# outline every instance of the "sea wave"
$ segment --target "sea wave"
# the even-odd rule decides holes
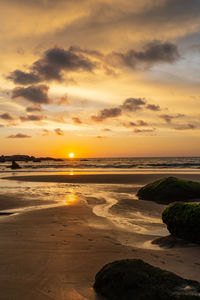
[[[200,158],[155,158],[143,158],[145,159],[137,158],[127,158],[121,159],[113,158],[111,159],[75,159],[72,161],[67,160],[63,161],[48,161],[44,163],[44,161],[39,163],[37,162],[20,162],[19,164],[22,170],[42,170],[75,169],[110,169],[170,169],[200,169]],[[4,172],[9,171],[11,166],[10,163],[0,163],[0,172]]]

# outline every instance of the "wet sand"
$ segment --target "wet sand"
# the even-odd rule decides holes
[[[200,246],[186,247],[179,247],[167,249],[158,247],[154,249],[149,242],[149,235],[132,232],[127,232],[127,238],[133,242],[131,247],[119,242],[120,236],[124,234],[123,229],[117,226],[109,219],[95,215],[93,211],[94,205],[98,203],[98,199],[89,196],[84,198],[80,193],[76,200],[60,206],[23,212],[17,214],[0,216],[0,233],[1,239],[0,246],[0,282],[1,298],[5,300],[44,300],[48,299],[63,300],[91,300],[100,299],[95,295],[92,286],[96,272],[105,264],[118,259],[131,258],[140,258],[151,264],[176,273],[186,278],[200,280]],[[143,210],[148,210],[152,213],[160,214],[163,206],[142,202]],[[116,212],[125,207],[130,208],[132,202],[123,200],[111,208]],[[120,187],[115,187],[119,194],[126,191],[126,187],[122,186],[120,192]],[[45,177],[46,180],[59,180],[51,176]],[[145,178],[145,182],[152,181],[152,177]],[[0,204],[3,200],[4,195],[0,196]],[[141,204],[135,202],[140,210]],[[101,198],[99,203],[104,203]]]
[[[2,178],[4,179],[33,182],[47,182],[70,183],[83,183],[114,184],[127,184],[134,183],[145,184],[164,177],[173,176],[187,179],[192,180],[196,180],[200,181],[200,174],[192,174],[190,173],[186,174],[172,173],[142,174],[105,174],[106,173],[100,174],[85,174],[81,175],[76,173],[72,175],[34,175],[18,176],[14,176]]]

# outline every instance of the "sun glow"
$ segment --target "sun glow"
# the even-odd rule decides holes
[[[69,158],[74,158],[74,153],[70,153],[68,154]]]

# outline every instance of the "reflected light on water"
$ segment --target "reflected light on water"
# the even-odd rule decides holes
[[[74,194],[74,189],[72,188],[70,188],[68,192],[68,194],[65,200],[65,204],[68,205],[73,205],[76,201],[77,203],[78,199],[75,193]]]

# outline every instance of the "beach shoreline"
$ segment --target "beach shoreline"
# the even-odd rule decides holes
[[[128,198],[128,195],[136,192],[135,183],[137,187],[156,179],[163,175],[159,174],[145,175],[145,174],[129,176],[129,185],[124,183],[123,175],[107,180],[109,176],[102,174],[101,176],[79,177],[72,176],[74,181],[70,183],[65,175],[27,176],[25,181],[23,176],[9,177],[10,182],[21,183],[27,188],[26,184],[30,182],[29,187],[22,202],[24,206],[30,191],[31,182],[41,184],[42,180],[53,189],[56,188],[55,193],[62,187],[66,193],[65,204],[61,201],[59,206],[42,208],[26,211],[22,209],[20,213],[0,216],[0,233],[1,237],[0,262],[1,266],[0,277],[0,283],[1,293],[4,300],[16,299],[25,300],[45,300],[49,299],[62,300],[95,300],[100,299],[94,292],[92,287],[94,282],[95,275],[103,265],[112,261],[128,258],[139,258],[155,266],[174,272],[182,277],[200,281],[200,263],[199,254],[200,246],[167,248],[153,247],[151,242],[156,236],[140,232],[134,232],[134,226],[141,223],[141,218],[136,219],[132,226],[133,230],[128,231],[114,223],[113,219],[98,215],[94,213],[94,207],[105,205],[99,191],[108,189],[110,194],[115,196],[118,202],[113,204],[111,211],[115,217],[124,210],[129,213],[133,201],[136,212],[135,217],[138,217],[138,211],[146,214],[160,216],[163,206],[151,202]],[[6,197],[11,206],[19,204],[21,194],[14,193]],[[180,175],[187,179],[199,180],[199,175],[195,174],[191,175],[184,174]],[[39,193],[36,199],[39,206],[44,199],[39,199]],[[90,187],[94,190],[93,195],[90,188],[84,195],[83,190]],[[1,204],[6,199],[4,194],[0,198]],[[152,227],[150,218],[149,224],[150,232]],[[37,192],[37,185],[33,186]],[[69,194],[67,188],[71,190]],[[8,207],[3,210],[7,211]],[[98,191],[97,186],[100,186]]]

